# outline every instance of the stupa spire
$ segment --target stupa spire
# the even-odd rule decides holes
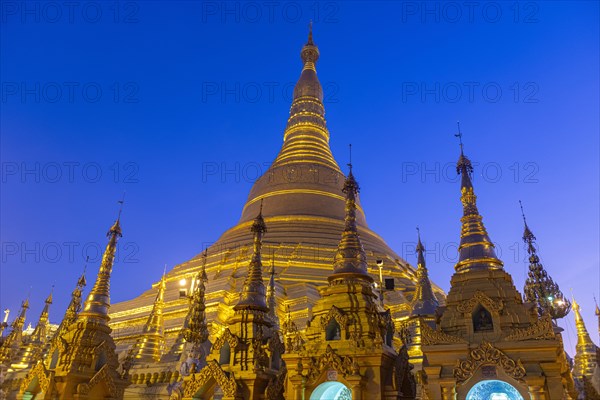
[[[22,336],[23,328],[26,318],[26,314],[29,307],[29,298],[28,298],[22,302],[21,310],[17,318],[11,323],[11,331],[4,340],[0,348],[0,364],[10,364],[19,349],[22,341]]]
[[[81,387],[86,387],[90,394],[88,397],[103,398],[107,397],[116,398],[122,398],[124,389],[130,382],[122,377],[118,371],[119,367],[119,361],[115,350],[116,346],[111,335],[112,330],[108,323],[109,319],[110,295],[109,286],[118,238],[122,235],[119,210],[119,215],[107,234],[108,241],[97,276],[95,284],[85,301],[83,310],[77,316],[74,322],[65,326],[59,337],[60,343],[54,338],[49,353],[51,357],[47,360],[48,368],[55,370],[48,378],[57,385],[61,398],[76,398],[80,393]],[[82,286],[85,280],[80,278],[74,293],[70,308],[66,313],[66,317],[72,316],[78,308],[78,297]]]
[[[54,286],[52,286],[50,293],[46,299],[45,298],[45,303],[35,328],[31,335],[31,340],[38,342],[44,342],[46,339],[47,330],[49,319],[49,308],[53,301],[53,292]]]
[[[242,289],[239,302],[234,306],[234,310],[251,309],[263,311],[268,311],[268,307],[266,301],[265,287],[262,274],[262,262],[261,257],[262,241],[263,237],[267,230],[262,214],[263,208],[262,199],[261,201],[260,210],[251,227],[251,231],[254,235],[253,244],[253,254],[248,267],[248,272],[244,283]]]
[[[120,201],[121,205],[119,212],[118,217],[107,233],[108,243],[103,254],[100,268],[96,280],[95,284],[88,296],[84,304],[84,309],[79,315],[80,318],[96,319],[106,325],[109,319],[110,297],[110,280],[116,251],[117,243],[122,234],[122,230],[120,224],[120,219],[123,201]]]
[[[415,289],[415,293],[411,301],[411,316],[422,315],[434,315],[439,303],[433,292],[432,286],[428,276],[428,271],[426,265],[424,256],[425,248],[421,241],[419,228],[417,228],[418,236],[418,240],[416,248],[417,256],[417,281]]]
[[[71,295],[71,299],[63,317],[63,318],[53,336],[52,341],[57,340],[70,325],[75,322],[82,307],[82,296],[83,290],[87,284],[85,276],[85,273],[87,266],[88,257],[81,276],[78,279],[75,287]]]
[[[577,332],[577,336],[576,353],[574,359],[574,363],[573,376],[578,379],[582,377],[591,377],[598,362],[598,356],[597,349],[598,349],[591,339],[580,312],[580,307],[573,297],[572,304],[572,308],[574,312]]]
[[[332,155],[329,146],[329,133],[326,126],[322,87],[317,76],[316,64],[320,56],[319,50],[313,41],[312,22],[311,22],[307,41],[300,53],[303,65],[302,71],[293,91],[293,100],[287,125],[284,135],[284,143],[280,152],[274,163],[274,167],[290,163],[307,162],[324,165],[339,171],[339,168]]]
[[[29,367],[35,360],[37,360],[43,356],[47,341],[49,318],[49,308],[53,300],[52,294],[54,286],[53,285],[51,291],[45,302],[45,304],[36,324],[35,328],[22,348],[19,353],[18,361],[15,365],[15,367],[20,369]]]
[[[271,269],[269,283],[267,291],[267,304],[269,308],[269,316],[274,324],[274,329],[278,331],[280,328],[280,322],[277,313],[276,289],[275,284],[275,272],[274,253],[272,257]]]
[[[352,171],[352,162],[348,163],[349,171],[342,190],[345,195],[345,226],[341,240],[338,245],[338,249],[334,258],[334,265],[333,274],[328,279],[330,282],[348,277],[357,277],[372,282],[373,278],[368,274],[368,270],[366,254],[359,236],[356,221],[356,207],[357,196],[360,189]]]
[[[529,270],[524,289],[524,296],[526,301],[536,304],[540,316],[549,313],[553,319],[562,318],[567,315],[571,307],[571,303],[565,297],[557,285],[547,273],[543,266],[540,262],[535,245],[536,238],[528,226],[521,201],[519,201],[524,225],[523,239],[527,246],[527,251],[529,255]]]
[[[488,235],[476,205],[476,198],[472,182],[472,176],[473,168],[471,162],[464,154],[464,150],[462,140],[462,133],[458,124],[458,132],[455,136],[459,138],[460,142],[460,155],[456,169],[458,174],[461,175],[461,201],[463,205],[463,212],[460,244],[458,249],[459,253],[459,259],[455,267],[456,272],[466,272],[471,270],[492,269],[497,269],[502,268],[503,264],[497,257],[495,253],[495,248]]]
[[[206,267],[207,249],[203,253],[202,267],[194,279],[190,299],[190,305],[187,317],[184,323],[183,332],[183,337],[185,341],[191,343],[195,346],[199,346],[207,340],[209,335],[206,319],[205,309],[206,311],[205,300],[206,283],[208,280],[205,269]]]
[[[143,328],[142,335],[136,342],[129,354],[130,359],[138,359],[144,361],[153,361],[158,362],[162,355],[164,348],[164,320],[163,316],[164,304],[164,296],[166,288],[166,266],[159,284],[156,297],[154,302],[153,307]]]

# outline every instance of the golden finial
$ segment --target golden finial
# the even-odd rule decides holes
[[[54,283],[51,287],[51,290],[49,296],[46,298],[45,303],[48,304],[52,304],[53,300],[53,291],[55,286]]]
[[[520,207],[523,220],[525,225],[527,225],[526,218],[523,207],[522,202],[520,199],[519,202]]]
[[[313,41],[312,24],[313,24],[311,19],[309,23],[309,31],[307,44],[310,45],[314,45]]]
[[[422,258],[422,253],[425,249],[421,241],[420,232],[420,230],[418,226],[416,228],[418,235],[418,241],[416,249],[421,255]]]
[[[425,248],[421,242],[420,231],[418,225],[416,228],[418,235],[418,242],[416,247],[417,257],[417,269],[416,276],[417,280],[415,288],[415,293],[410,304],[410,316],[421,315],[434,315],[439,303],[433,292],[429,278],[425,262],[424,255]]]

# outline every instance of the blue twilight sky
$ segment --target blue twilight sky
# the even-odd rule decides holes
[[[427,249],[427,259],[432,279],[447,291],[456,256],[461,210],[454,164],[458,156],[455,121],[460,120],[467,154],[476,164],[475,185],[484,222],[519,290],[523,288],[526,266],[518,199],[523,200],[530,226],[538,238],[542,262],[564,291],[576,294],[593,338],[597,339],[593,295],[599,296],[599,2],[477,2],[470,8],[462,2],[318,2],[108,1],[72,2],[1,2],[1,8],[1,276],[0,306],[16,312],[21,300],[31,291],[30,321],[36,321],[51,284],[56,286],[51,319],[58,322],[89,254],[88,278],[93,281],[107,230],[117,214],[117,200],[127,191],[122,221],[124,233],[112,281],[113,303],[137,296],[159,279],[165,263],[170,267],[191,258],[236,222],[253,181],[277,155],[289,110],[291,89],[301,70],[299,51],[306,40],[308,20],[314,20],[314,38],[322,53],[317,68],[324,89],[332,151],[342,166],[347,160],[347,143],[353,143],[353,160],[369,225],[399,254],[414,263],[415,226],[419,224]],[[572,351],[576,338],[571,314],[560,323],[566,328],[565,340]]]

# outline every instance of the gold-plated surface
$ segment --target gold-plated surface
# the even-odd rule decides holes
[[[346,196],[345,225],[327,285],[319,290],[320,296],[313,308],[304,333],[299,335],[297,326],[289,316],[284,324],[283,334],[287,345],[283,358],[288,369],[285,399],[298,400],[311,397],[321,384],[330,380],[336,380],[345,384],[345,398],[360,399],[415,398],[416,386],[406,347],[394,335],[395,327],[389,310],[383,310],[373,289],[373,279],[367,272],[364,250],[357,229],[355,215],[355,199],[358,192],[358,186],[351,170],[342,188]],[[401,351],[396,351],[394,346],[400,347]]]
[[[573,375],[576,379],[580,379],[585,376],[590,379],[594,374],[599,361],[598,356],[598,347],[593,342],[588,332],[580,312],[580,306],[573,298],[572,306],[575,316],[575,320],[577,332],[577,336],[576,353],[574,359]]]
[[[457,169],[462,176],[461,184],[463,211],[460,256],[444,306],[437,309],[437,321],[434,325],[424,324],[420,326],[421,351],[426,362],[422,364],[423,377],[422,398],[445,399],[464,399],[471,388],[479,382],[491,379],[507,381],[525,398],[552,400],[575,399],[577,395],[561,335],[554,329],[548,315],[540,319],[533,303],[524,303],[509,274],[502,266],[502,262],[496,257],[476,206],[476,199],[470,177],[472,170],[470,162],[463,154],[462,149]]]
[[[459,249],[458,247],[459,258],[454,270],[458,272],[464,272],[475,269],[479,269],[502,268],[503,264],[497,257],[495,253],[494,246],[490,239],[484,226],[476,204],[476,197],[471,180],[471,176],[473,168],[470,160],[464,155],[461,143],[461,153],[457,165],[457,171],[461,176],[461,202],[463,206],[463,213]]]
[[[44,398],[64,400],[78,398],[96,399],[113,398],[122,398],[124,389],[128,382],[119,374],[120,367],[115,350],[115,346],[108,323],[109,319],[108,310],[110,303],[110,280],[118,238],[122,235],[119,218],[106,234],[109,238],[96,279],[95,284],[87,298],[83,309],[70,324],[63,321],[59,339],[51,343],[49,353],[43,361],[39,360],[33,370],[35,374],[27,374],[20,384],[19,397],[29,398],[43,394]],[[85,279],[81,278],[73,294],[72,301],[64,318],[72,318],[78,307],[78,301]]]
[[[277,275],[275,290],[278,306],[276,312],[281,316],[288,305],[298,325],[303,328],[318,297],[317,287],[326,284],[332,263],[337,254],[340,234],[345,228],[345,197],[342,191],[345,179],[331,153],[320,84],[316,75],[317,48],[313,41],[302,50],[303,67],[291,108],[281,150],[272,166],[253,184],[238,224],[227,231],[209,248],[206,260],[201,254],[167,272],[163,318],[164,322],[166,352],[174,354],[176,346],[181,350],[183,342],[177,330],[181,328],[188,313],[188,302],[179,297],[179,280],[192,281],[205,264],[207,277],[205,313],[211,341],[225,327],[244,285],[247,267],[253,256],[254,236],[250,229],[262,201],[264,205],[262,216],[270,230],[262,244],[262,253],[271,255]],[[361,266],[371,276],[379,276],[376,259],[383,259],[382,276],[394,280],[396,289],[386,294],[393,319],[397,321],[409,312],[409,305],[406,299],[412,297],[417,279],[415,271],[411,266],[387,246],[382,238],[369,229],[357,194],[354,202],[356,230],[363,244],[364,256]],[[118,352],[126,352],[141,335],[155,296],[155,290],[149,290],[137,297],[111,306],[110,321]],[[442,299],[443,291],[432,283],[433,291]]]
[[[17,318],[11,323],[11,331],[3,341],[0,347],[0,365],[5,368],[10,366],[17,356],[20,347],[22,342],[22,333],[26,317],[26,313],[29,308],[29,299],[25,299],[22,303],[20,312]]]
[[[411,300],[410,307],[411,309],[410,316],[434,316],[439,303],[433,292],[429,278],[424,256],[425,248],[421,241],[420,232],[419,234],[416,248],[417,256],[417,282],[415,292]]]

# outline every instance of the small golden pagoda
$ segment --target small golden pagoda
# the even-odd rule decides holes
[[[159,362],[164,352],[164,324],[163,320],[164,298],[164,294],[166,287],[165,273],[163,274],[153,306],[147,321],[143,329],[142,334],[129,352],[128,357],[131,362]]]
[[[476,197],[471,178],[473,169],[470,160],[464,155],[461,141],[461,152],[457,165],[457,171],[461,176],[461,199],[463,211],[459,257],[451,283],[445,306],[439,308],[440,317],[435,329],[431,329],[425,324],[421,326],[422,351],[424,355],[423,369],[426,375],[426,394],[428,398],[446,400],[487,398],[497,392],[511,399],[554,400],[577,397],[560,334],[556,333],[549,313],[539,318],[535,304],[524,303],[521,295],[514,286],[512,279],[497,256],[476,205]]]
[[[15,319],[11,325],[11,331],[3,341],[0,347],[0,362],[2,366],[8,368],[14,360],[18,352],[22,342],[22,333],[26,317],[26,313],[29,308],[29,299],[22,302],[21,309],[19,316]]]
[[[82,311],[75,317],[78,311],[78,298],[85,280],[79,282],[64,320],[59,329],[59,338],[52,343],[49,354],[44,361],[40,360],[29,372],[21,384],[17,399],[41,399],[90,400],[112,398],[118,399],[123,397],[123,391],[128,382],[120,376],[117,356],[109,325],[109,317],[110,297],[109,288],[117,242],[122,235],[119,216],[107,234],[109,240],[105,250],[95,284],[88,296]],[[74,319],[71,323],[66,319]]]
[[[580,307],[577,302],[573,299],[573,308],[577,332],[577,336],[576,353],[574,359],[573,376],[577,383],[580,393],[582,399],[600,398],[600,389],[598,379],[598,374],[600,374],[600,349],[593,342],[588,332],[580,312]]]
[[[434,329],[436,324],[437,316],[437,310],[440,304],[433,291],[425,261],[425,247],[421,241],[420,232],[417,227],[418,235],[418,239],[416,248],[417,258],[417,284],[415,292],[411,300],[410,305],[411,310],[408,318],[403,322],[400,334],[403,340],[407,345],[407,349],[411,365],[415,368],[415,372],[417,383],[417,398],[426,398],[425,380],[425,376],[423,372],[423,365],[425,358],[422,349],[422,340],[421,333],[422,329]],[[426,323],[427,327],[423,327]]]
[[[16,370],[29,368],[35,362],[43,357],[49,337],[51,334],[49,320],[49,309],[52,302],[52,294],[51,292],[47,298],[46,297],[44,308],[43,308],[35,328],[31,334],[23,338],[17,357],[17,361],[11,364],[11,368]]]
[[[415,386],[405,347],[398,353],[394,348],[394,325],[389,311],[382,308],[373,289],[373,278],[368,274],[367,258],[356,226],[356,201],[359,189],[351,168],[342,189],[346,196],[345,215],[345,225],[333,263],[333,272],[328,278],[328,285],[320,288],[320,297],[312,311],[313,316],[309,319],[303,340],[290,340],[283,358],[288,369],[288,376],[285,393],[288,400],[351,399],[359,400],[402,399],[415,399]]]
[[[254,236],[253,254],[239,300],[233,308],[234,312],[227,321],[227,326],[213,344],[203,368],[197,371],[194,367],[189,375],[184,378],[182,389],[172,394],[170,399],[220,398],[224,400],[245,399],[251,400],[267,398],[275,400],[283,398],[283,387],[282,383],[287,371],[280,361],[284,349],[277,327],[270,315],[262,272],[261,252],[263,236],[267,230],[262,214],[262,203],[259,215],[254,219],[251,230]]]

